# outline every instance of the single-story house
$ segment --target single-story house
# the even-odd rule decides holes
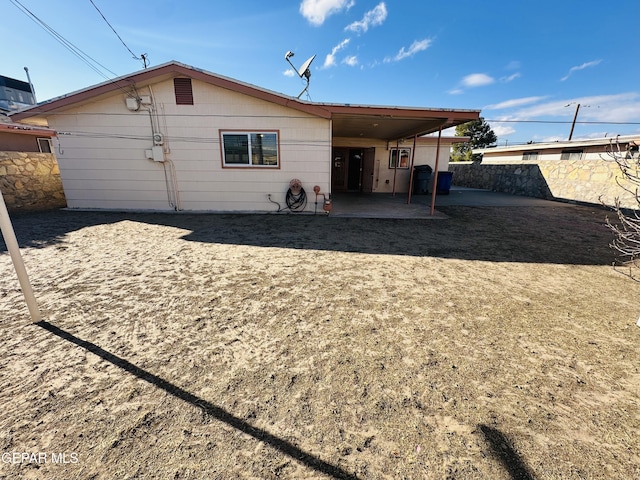
[[[270,212],[277,208],[273,201],[283,205],[292,180],[298,179],[310,200],[307,209],[314,210],[314,190],[325,196],[339,192],[408,192],[412,165],[427,164],[447,171],[450,144],[461,139],[442,138],[442,130],[479,118],[479,110],[464,110],[318,103],[298,99],[172,61],[37,104],[13,114],[13,120],[53,128],[58,132],[57,158],[69,208],[128,209],[249,212]],[[423,137],[438,131],[438,137]]]
[[[640,141],[640,135],[621,136],[567,141],[532,143],[499,147],[491,147],[473,150],[473,154],[482,154],[483,161],[493,161],[510,162],[526,160],[613,160],[610,154],[612,149],[622,154],[633,149],[637,152]]]
[[[550,142],[477,149],[472,150],[474,154],[482,154],[482,161],[471,163],[462,162],[451,165],[457,185],[461,186],[486,189],[513,194],[565,201],[614,206],[617,202],[624,208],[639,208],[634,186],[622,171],[630,166],[630,173],[634,173],[639,157],[640,135],[626,135],[594,139]]]
[[[10,118],[0,114],[0,151],[11,152],[29,152],[52,153],[52,139],[56,134],[54,130],[47,128],[11,122]]]

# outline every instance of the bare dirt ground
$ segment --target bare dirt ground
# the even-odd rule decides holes
[[[612,269],[611,234],[603,225],[606,211],[593,207],[441,208],[451,218],[437,221],[351,219],[295,215],[231,216],[55,212],[13,216],[14,225],[45,321],[31,324],[6,247],[0,243],[0,477],[10,479],[269,479],[274,478],[425,479],[636,479],[640,478],[640,328],[634,325],[640,311],[640,286]]]

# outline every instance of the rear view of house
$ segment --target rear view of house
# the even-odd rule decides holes
[[[175,62],[170,62],[42,103],[14,114],[12,119],[53,128],[58,132],[57,156],[68,207],[76,208],[252,212],[275,211],[273,200],[283,204],[291,180],[298,179],[311,197],[315,186],[324,195],[334,191],[372,192],[408,191],[411,164],[434,163],[436,148],[448,149],[447,140],[417,137],[478,118],[479,111],[342,105],[308,102],[276,93]]]

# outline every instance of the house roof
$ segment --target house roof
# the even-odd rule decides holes
[[[640,143],[640,135],[629,135],[625,136],[607,137],[601,138],[566,141],[546,142],[515,145],[500,147],[492,147],[477,149],[473,149],[473,154],[482,154],[486,155],[508,153],[512,152],[539,151],[553,149],[563,149],[580,148],[598,146],[608,146],[614,143],[626,144],[632,142]]]
[[[359,105],[309,102],[275,92],[174,61],[143,70],[49,100],[13,113],[11,117],[16,120],[46,116],[76,105],[91,101],[99,96],[119,90],[127,91],[135,85],[154,83],[161,80],[181,76],[185,76],[224,88],[323,118],[332,120],[333,137],[357,137],[383,139],[389,141],[426,134],[478,119],[480,110],[440,109],[409,107]]]
[[[9,133],[30,135],[50,138],[56,136],[55,130],[42,127],[35,127],[35,126],[17,123],[13,123],[4,116],[0,116],[0,133],[4,132]]]

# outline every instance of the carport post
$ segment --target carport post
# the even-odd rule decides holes
[[[442,133],[442,124],[439,128],[439,131],[437,143],[436,157],[434,173],[434,177],[432,189],[432,196],[430,210],[430,215],[432,216],[434,215],[437,184],[438,176],[439,160],[441,139]]]
[[[392,191],[392,196],[395,197],[396,189],[396,181],[397,171],[399,160],[399,139],[397,139],[396,142],[396,156],[394,166],[393,186]]]
[[[13,227],[11,223],[5,202],[1,190],[0,193],[0,228],[6,245],[9,252],[20,283],[21,288],[33,322],[37,322],[41,320],[41,316],[23,261]]]
[[[408,196],[407,200],[407,204],[411,204],[411,199],[414,177],[414,167],[415,155],[416,147],[417,135],[414,135],[413,142],[413,147],[411,159],[410,170],[410,179]]]

